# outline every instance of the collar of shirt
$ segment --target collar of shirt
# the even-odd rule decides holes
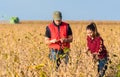
[[[63,23],[62,22],[58,25],[54,23],[56,22],[53,21],[53,23],[55,26],[59,26]]]

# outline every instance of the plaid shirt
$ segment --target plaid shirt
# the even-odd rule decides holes
[[[104,45],[103,40],[100,36],[96,37],[93,39],[88,36],[87,37],[87,44],[88,48],[92,54],[97,53],[99,58],[99,59],[103,59],[103,58],[107,57],[107,51]]]

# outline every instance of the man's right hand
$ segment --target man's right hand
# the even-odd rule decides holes
[[[52,39],[51,41],[50,39],[50,43],[56,43],[58,41],[56,39]]]

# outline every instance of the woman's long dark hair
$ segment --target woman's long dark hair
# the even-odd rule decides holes
[[[94,33],[94,37],[99,36],[100,36],[99,32],[97,30],[96,24],[93,22],[89,24],[86,28],[87,31],[88,29],[93,31]]]

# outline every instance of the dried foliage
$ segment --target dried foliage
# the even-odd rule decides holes
[[[90,22],[91,21],[86,22],[80,21],[74,22],[76,21],[66,21],[69,22],[71,27],[73,31],[73,36],[74,38],[72,43],[71,44],[71,48],[70,55],[69,60],[70,58],[68,65],[65,65],[63,61],[62,63],[57,71],[55,69],[55,64],[49,60],[48,56],[49,52],[49,50],[47,46],[45,45],[44,41],[44,37],[45,29],[48,24],[50,21],[45,22],[43,21],[27,21],[29,22],[24,21],[22,22],[19,23],[21,24],[0,24],[0,77],[96,77],[97,73],[97,63],[94,63],[92,59],[90,53],[89,56],[85,53],[86,49],[86,27]],[[108,65],[108,69],[107,69],[105,77],[119,77],[120,75],[120,28],[120,23],[118,22],[97,22],[99,21],[96,22],[98,29],[99,33],[100,31],[101,36],[104,40],[104,43],[109,53],[109,57],[110,59]]]

